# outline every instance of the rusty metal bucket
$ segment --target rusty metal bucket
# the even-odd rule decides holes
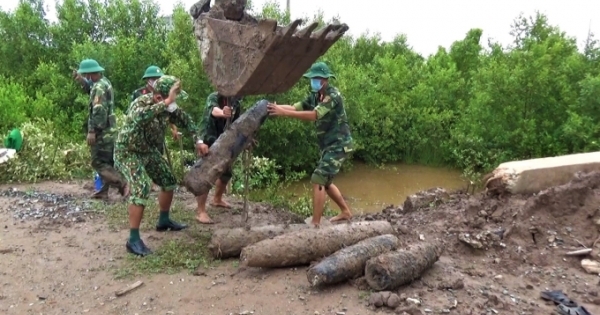
[[[201,14],[194,22],[195,34],[204,70],[213,86],[221,94],[225,96],[243,96],[265,94],[274,94],[286,92],[294,86],[315,61],[325,53],[350,28],[345,24],[333,24],[327,25],[313,33],[319,24],[314,23],[301,30],[296,30],[303,20],[296,20],[286,27],[278,26],[275,20],[261,20],[256,24],[242,24],[234,21],[210,18],[207,14]]]

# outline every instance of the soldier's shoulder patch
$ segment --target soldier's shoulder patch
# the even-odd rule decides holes
[[[339,96],[341,95],[338,89],[336,88],[332,88],[329,94],[332,98],[340,97]]]

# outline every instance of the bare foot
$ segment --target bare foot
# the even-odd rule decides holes
[[[213,200],[210,205],[214,207],[217,207],[230,209],[231,207],[228,203],[222,200],[219,201]]]
[[[318,229],[319,227],[320,229],[320,222],[314,223],[316,222],[311,222],[311,224],[313,227]]]
[[[206,224],[212,224],[214,223],[211,219],[206,212],[205,212],[198,215],[197,214],[196,219],[199,223]]]
[[[340,221],[349,220],[352,218],[352,214],[349,212],[343,212],[338,215],[330,219],[330,222],[336,222]]]

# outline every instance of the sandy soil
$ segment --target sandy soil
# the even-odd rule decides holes
[[[446,241],[446,250],[438,262],[417,281],[396,291],[403,303],[395,309],[368,305],[370,293],[361,279],[322,289],[310,288],[306,275],[306,267],[265,270],[251,268],[240,271],[234,259],[199,266],[196,272],[185,271],[117,277],[124,267],[146,263],[141,259],[129,259],[124,247],[128,232],[123,224],[108,224],[110,214],[97,213],[114,205],[95,206],[86,200],[90,192],[83,183],[43,183],[31,185],[1,187],[0,198],[0,313],[5,314],[329,314],[372,314],[386,312],[401,314],[550,314],[555,305],[539,298],[540,290],[561,289],[593,314],[600,314],[599,276],[585,272],[580,263],[581,257],[566,257],[566,251],[591,246],[599,235],[595,222],[600,216],[600,174],[532,196],[494,197],[456,193],[445,195],[443,203],[432,203],[426,208],[387,207],[382,213],[355,218],[359,220],[385,219],[393,223],[404,245],[436,238]],[[209,230],[239,225],[241,202],[231,199],[234,210],[209,210],[218,224],[202,227],[192,222],[195,201],[190,194],[177,194],[178,212],[174,216],[193,225],[189,230],[177,233],[159,233],[152,230],[153,219],[149,217],[142,230],[142,237],[151,248],[156,249],[171,241],[188,241]],[[299,218],[261,204],[252,204],[250,220],[254,223],[298,222]],[[117,298],[114,292],[142,279],[144,286]],[[595,248],[591,257],[598,258]]]

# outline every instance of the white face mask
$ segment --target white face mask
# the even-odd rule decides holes
[[[157,80],[155,79],[149,79],[147,83],[148,85],[149,86],[153,88],[155,87],[155,84]]]

